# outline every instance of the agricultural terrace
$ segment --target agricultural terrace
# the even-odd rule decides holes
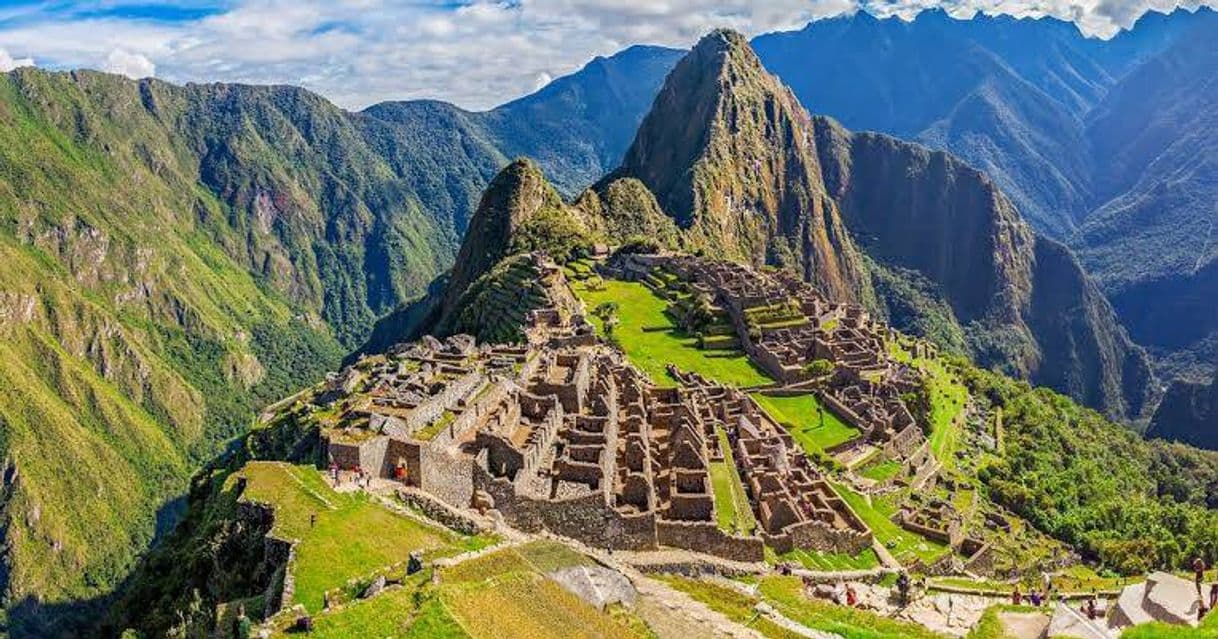
[[[666,311],[668,303],[642,283],[613,280],[605,280],[592,290],[587,281],[574,283],[573,288],[590,311],[605,302],[615,303],[617,324],[612,330],[612,339],[617,342],[633,364],[643,371],[658,384],[672,384],[673,380],[667,374],[666,365],[670,363],[685,371],[697,373],[713,381],[738,387],[750,387],[773,383],[772,379],[755,366],[743,352],[738,350],[700,350],[696,339],[681,332]],[[593,313],[591,319],[602,335],[606,335],[604,320]]]
[[[338,493],[331,488],[315,468],[276,462],[251,462],[238,475],[248,480],[242,499],[271,505],[275,512],[275,523],[271,533],[278,538],[299,540],[292,568],[295,579],[295,600],[311,612],[322,610],[324,591],[343,585],[348,580],[402,560],[415,550],[422,550],[433,556],[458,553],[488,543],[487,539],[463,537],[392,511],[364,493]],[[310,526],[311,515],[317,520]]]
[[[964,434],[963,414],[968,398],[968,390],[949,368],[943,359],[936,357],[915,358],[895,339],[890,346],[890,353],[895,359],[908,363],[924,372],[930,396],[930,439],[932,452],[944,467],[950,469],[955,467],[956,459],[955,454],[960,448]]]
[[[831,553],[799,549],[774,557],[775,561],[795,562],[810,570],[829,571],[863,570],[875,568],[881,565],[879,559],[874,549],[868,548],[856,556],[852,556],[842,553]]]
[[[761,579],[755,594],[749,594],[726,585],[676,576],[660,578],[674,588],[683,592],[733,620],[749,627],[766,637],[781,639],[799,636],[756,613],[755,606],[760,603],[768,604],[781,614],[811,629],[832,633],[851,639],[938,639],[941,635],[936,634],[917,624],[889,619],[861,609],[851,608],[804,597],[802,583],[798,577],[770,576]]]
[[[544,575],[566,567],[590,564],[591,560],[557,543],[543,541],[494,552],[440,571],[439,590],[443,605],[469,636],[480,638],[517,637],[576,637],[633,638],[646,636],[646,625],[627,611],[613,607],[600,612]]]
[[[601,637],[630,639],[647,636],[645,623],[618,606],[601,613],[544,575],[571,566],[594,565],[594,561],[558,542],[537,541],[510,549],[500,550],[439,570],[438,579],[433,583],[434,568],[429,567],[369,599],[359,600],[314,617],[315,626],[309,636],[324,639],[364,637],[475,639],[562,637]]]
[[[728,532],[747,535],[752,534],[756,526],[756,520],[752,511],[749,499],[739,477],[730,444],[724,429],[718,428],[717,433],[720,449],[723,454],[723,461],[711,461],[709,471],[712,484],[717,523],[720,528]]]
[[[869,527],[878,541],[901,563],[909,563],[909,556],[917,557],[927,564],[933,563],[945,553],[950,551],[947,546],[939,542],[928,539],[902,528],[891,519],[898,509],[883,498],[870,499],[841,484],[833,483],[834,489],[850,507]]]
[[[851,440],[859,436],[860,432],[840,419],[834,412],[826,407],[811,393],[785,397],[771,396],[760,393],[752,393],[752,398],[777,422],[786,427],[794,439],[808,454],[817,453]]]

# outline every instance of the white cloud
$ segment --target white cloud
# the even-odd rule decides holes
[[[154,63],[143,55],[120,49],[112,49],[106,57],[103,69],[108,72],[124,75],[132,79],[140,79],[154,76],[156,68]]]
[[[7,50],[0,48],[0,72],[7,72],[20,67],[30,66],[34,66],[34,61],[31,57],[18,58],[16,59],[11,56]]]
[[[1052,16],[1077,22],[1086,33],[1105,36],[1129,25],[1147,9],[1169,10],[1183,2],[1194,8],[1201,1],[1215,5],[1218,0],[500,0],[461,0],[454,10],[452,2],[412,0],[233,0],[231,8],[216,15],[178,22],[64,15],[23,16],[7,23],[0,19],[0,46],[37,57],[42,66],[103,68],[133,76],[156,75],[171,81],[218,81],[260,83],[299,83],[350,109],[385,100],[431,97],[453,101],[467,108],[488,108],[534,89],[542,79],[573,72],[595,55],[608,55],[637,42],[685,47],[714,27],[728,26],[750,35],[800,27],[809,20],[854,11],[862,4],[878,14],[910,17],[926,7],[939,6],[963,17],[980,11],[1025,16]]]

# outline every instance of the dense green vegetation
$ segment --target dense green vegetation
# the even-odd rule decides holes
[[[1002,410],[1004,455],[990,459],[977,474],[993,498],[1047,533],[1069,543],[1110,569],[1133,575],[1154,568],[1180,569],[1198,553],[1212,562],[1218,554],[1218,462],[1217,454],[1159,441],[1149,441],[1058,394],[956,362],[953,368],[978,400]]]

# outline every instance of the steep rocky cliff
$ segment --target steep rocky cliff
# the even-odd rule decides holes
[[[1188,380],[1175,380],[1167,390],[1154,415],[1146,436],[1182,442],[1209,449],[1218,449],[1218,377],[1207,383]]]
[[[859,246],[879,264],[912,270],[931,281],[963,328],[969,353],[985,367],[996,366],[1037,383],[1049,386],[1117,417],[1136,418],[1143,414],[1150,387],[1150,372],[1144,352],[1130,341],[1106,301],[1064,246],[1035,234],[1009,201],[986,176],[949,155],[876,133],[851,134],[827,118],[816,118],[816,131],[826,182]],[[909,300],[887,300],[886,304],[907,304]]]
[[[809,117],[788,89],[765,71],[743,37],[731,31],[716,31],[703,38],[669,75],[618,170],[608,178],[636,177],[654,193],[659,205],[683,227],[687,246],[728,258],[787,266],[797,270],[833,298],[857,301],[868,286],[862,262],[832,200],[825,194]]]

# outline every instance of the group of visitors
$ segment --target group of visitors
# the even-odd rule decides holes
[[[356,464],[351,470],[354,481],[357,487],[369,488],[373,477],[372,473],[364,471],[360,465]],[[342,481],[341,470],[336,462],[331,461],[329,471],[333,484],[337,487],[341,485]]]
[[[1022,605],[1029,605],[1035,607],[1039,607],[1050,604],[1052,600],[1053,588],[1052,575],[1045,571],[1042,575],[1041,589],[1033,589],[1026,596],[1021,590],[1019,584],[1016,584],[1012,592],[1011,597],[1012,604],[1017,606]]]

